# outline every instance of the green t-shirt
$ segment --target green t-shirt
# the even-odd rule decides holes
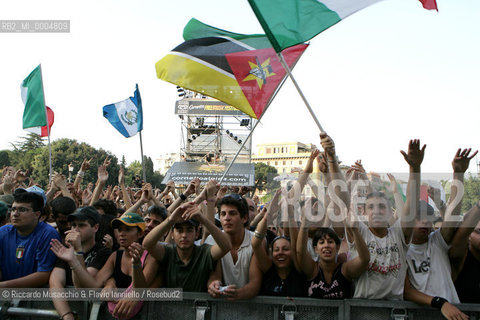
[[[216,264],[210,253],[211,245],[205,244],[198,246],[194,245],[191,259],[186,266],[177,254],[176,245],[168,244],[165,247],[165,258],[163,262],[166,268],[166,288],[182,288],[186,292],[207,292],[207,284],[210,274],[214,269]]]

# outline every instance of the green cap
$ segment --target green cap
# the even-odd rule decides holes
[[[117,229],[122,224],[133,227],[138,227],[143,231],[145,230],[146,226],[144,220],[141,216],[136,213],[125,213],[119,218],[112,220],[111,224],[114,229]]]

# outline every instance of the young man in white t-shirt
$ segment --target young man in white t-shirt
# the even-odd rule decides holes
[[[367,195],[365,210],[368,218],[368,227],[360,222],[359,229],[369,249],[370,255],[370,261],[367,271],[356,280],[354,298],[398,300],[403,300],[404,282],[407,270],[406,255],[419,199],[420,183],[420,168],[424,155],[425,145],[420,149],[420,140],[411,140],[409,144],[408,153],[401,151],[410,168],[410,172],[407,190],[407,199],[399,218],[392,226],[387,225],[393,215],[390,202],[383,192],[373,192]],[[351,258],[357,257],[357,253],[354,245],[350,244]],[[351,234],[347,238],[352,239]]]
[[[439,309],[446,318],[463,319],[469,318],[449,302],[460,303],[452,278],[452,270],[449,257],[450,244],[456,232],[457,222],[455,218],[460,214],[462,193],[457,189],[463,182],[465,172],[468,168],[470,160],[475,156],[477,152],[469,157],[471,149],[458,150],[452,162],[454,173],[450,200],[447,207],[442,227],[432,232],[434,220],[434,209],[426,201],[420,201],[418,218],[413,231],[412,242],[407,254],[408,270],[408,275],[405,285],[405,298],[421,304],[426,304]],[[460,201],[454,201],[459,197]]]

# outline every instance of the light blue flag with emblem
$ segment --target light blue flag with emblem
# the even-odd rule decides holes
[[[143,130],[143,119],[142,104],[138,84],[134,93],[134,97],[130,97],[127,99],[113,104],[107,105],[103,107],[103,115],[112,125],[115,128],[124,136],[128,138],[135,135],[139,131]]]

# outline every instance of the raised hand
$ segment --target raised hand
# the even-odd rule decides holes
[[[121,164],[119,170],[118,181],[119,185],[124,185],[124,169],[122,165]]]
[[[228,187],[226,186],[221,186],[217,193],[217,201],[223,198],[227,192],[228,191]]]
[[[204,217],[200,209],[197,205],[194,204],[193,206],[189,206],[185,211],[182,216],[183,221],[187,221],[191,219],[195,220],[201,223],[203,222],[203,219]]]
[[[107,167],[104,161],[104,164],[98,167],[98,178],[99,182],[106,183],[106,182],[108,179],[109,175],[107,169]]]
[[[185,203],[184,203],[175,209],[172,214],[168,217],[169,220],[175,223],[186,221],[184,213],[189,209],[197,206],[196,205],[194,202],[187,202]]]
[[[324,132],[323,132],[321,133],[320,134],[321,144],[323,149],[324,149],[329,158],[329,159],[334,160],[336,155],[335,149],[335,145],[333,139]]]
[[[107,167],[111,164],[111,160],[109,156],[107,156],[104,161],[103,164],[103,166]]]
[[[313,172],[313,165],[314,159],[318,157],[320,154],[320,150],[316,149],[314,149],[311,153],[308,160],[306,165],[304,169],[304,172],[309,174]]]
[[[18,169],[15,173],[14,178],[17,183],[21,183],[25,181],[28,177],[28,170],[25,171],[19,170]]]
[[[424,157],[426,145],[424,145],[421,149],[420,146],[420,140],[418,139],[412,139],[414,140],[410,140],[408,148],[408,153],[402,150],[400,151],[403,156],[405,160],[410,166],[411,167],[415,169],[419,169]]]
[[[205,187],[205,193],[206,200],[215,201],[216,199],[217,192],[219,191],[220,187],[220,186],[216,180],[212,180],[208,181]]]
[[[85,159],[83,160],[81,165],[80,170],[81,171],[85,172],[87,170],[91,167],[91,162],[93,158],[88,159],[90,160]]]
[[[55,173],[52,180],[54,185],[59,189],[66,189],[67,185],[67,183],[66,179],[62,174],[56,173]]]
[[[66,236],[65,239],[65,243],[70,246],[76,251],[82,251],[81,238],[81,236],[79,232],[72,230],[68,230],[64,232]]]
[[[192,181],[193,185],[194,183],[195,189],[195,194],[198,195],[199,195],[201,191],[200,192],[200,188],[201,182],[199,178],[194,178]]]
[[[323,173],[324,174],[328,173],[329,170],[327,160],[327,156],[325,152],[320,154],[316,157],[318,171]]]
[[[393,193],[397,193],[398,191],[398,186],[395,178],[392,174],[388,173],[387,174],[388,179],[389,177],[390,183],[390,191]]]
[[[185,196],[188,196],[195,193],[196,186],[196,182],[194,178],[193,180],[191,180],[184,193]]]
[[[113,239],[111,235],[107,234],[106,233],[103,239],[102,244],[102,245],[107,248],[112,249],[113,245]]]
[[[470,160],[476,156],[479,150],[475,151],[470,157],[469,155],[472,149],[470,148],[468,149],[462,149],[464,150],[458,149],[452,162],[452,165],[454,172],[461,173],[463,173],[468,169]]]
[[[277,189],[273,197],[268,206],[267,213],[268,216],[270,216],[274,213],[279,211],[280,209],[280,196],[282,192],[282,189],[278,188],[280,189]]]
[[[82,204],[84,205],[88,205],[90,202],[92,198],[93,194],[91,190],[91,187],[89,190],[88,186],[82,193]]]
[[[133,242],[128,248],[129,254],[130,254],[132,258],[131,259],[132,264],[139,265],[141,262],[141,257],[144,251],[144,249],[139,243],[135,242]]]
[[[50,243],[51,247],[51,251],[59,258],[67,262],[73,262],[75,258],[74,254],[74,250],[73,246],[69,246],[68,248],[62,245],[61,242],[56,239],[52,239]]]
[[[15,184],[15,180],[12,173],[11,174],[10,172],[6,174],[3,179],[3,190],[5,194],[10,194],[14,191],[13,190]]]

